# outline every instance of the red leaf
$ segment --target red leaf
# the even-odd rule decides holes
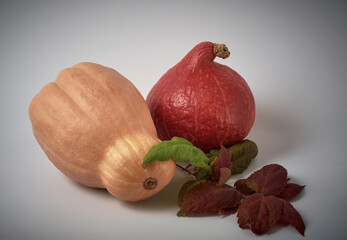
[[[279,194],[276,196],[283,199],[289,201],[297,196],[302,190],[305,186],[301,186],[297,184],[293,183],[287,183],[287,184],[284,190]]]
[[[218,186],[221,186],[226,183],[231,176],[232,174],[232,168],[231,155],[226,148],[222,145],[221,146],[221,147],[219,155],[211,164],[212,170],[212,181],[216,181]]]
[[[296,229],[300,234],[304,236],[305,229],[305,225],[301,216],[296,210],[288,201],[282,200],[283,204],[283,209],[281,218],[281,222],[283,222],[287,223],[296,228]]]
[[[223,185],[228,181],[232,174],[232,170],[230,168],[224,167],[219,169],[220,175],[220,177],[216,185],[218,186],[222,186]]]
[[[193,216],[214,215],[221,214],[223,215],[232,213],[232,210],[238,206],[242,198],[241,193],[234,188],[228,185],[218,186],[212,182],[201,182],[189,190],[184,194],[184,198],[179,211],[177,214],[179,216]],[[181,191],[187,191],[187,188],[186,188]],[[192,186],[192,183],[189,184]]]
[[[234,187],[244,195],[249,195],[254,193],[254,191],[252,189],[248,188],[247,183],[247,179],[241,179],[237,180],[234,184]]]
[[[250,175],[247,179],[247,186],[251,189],[258,193],[262,193],[265,195],[278,195],[284,190],[287,183],[287,170],[280,165],[276,164],[271,164],[265,166],[259,170]]]
[[[192,180],[188,181],[182,185],[178,195],[178,204],[180,208],[182,205],[187,193],[188,193],[196,186],[201,183],[198,181],[197,181]]]
[[[237,207],[225,209],[221,209],[218,211],[218,215],[228,215],[235,214],[237,212],[238,208],[238,205]]]
[[[289,202],[285,200],[279,198],[275,196],[266,196],[261,193],[255,193],[246,199],[242,201],[238,208],[238,212],[237,214],[239,226],[244,229],[251,229],[252,232],[258,235],[266,233],[274,226],[278,223],[285,224],[285,225],[289,224],[294,227],[300,234],[304,235],[305,229],[305,225],[301,216]]]
[[[276,197],[272,196],[265,196],[260,193],[256,193],[241,202],[238,209],[238,214],[237,214],[239,226],[244,229],[246,228],[251,229],[252,232],[258,235],[263,234],[267,232],[280,220],[282,212],[283,206],[282,200]]]

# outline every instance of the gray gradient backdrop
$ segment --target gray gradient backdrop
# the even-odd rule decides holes
[[[240,177],[246,177],[255,170],[268,163],[279,163],[288,169],[290,178],[297,183],[306,185],[304,192],[292,203],[301,214],[307,226],[306,239],[346,239],[347,204],[346,181],[347,162],[346,155],[347,91],[346,76],[347,8],[344,1],[151,1],[0,1],[0,157],[0,239],[252,239],[303,239],[292,227],[276,228],[269,234],[255,238],[251,231],[239,229],[235,216],[223,217],[179,218],[175,215],[178,209],[176,197],[181,185],[187,178],[179,171],[167,188],[157,195],[142,202],[134,203],[121,202],[104,191],[86,188],[68,179],[53,166],[40,148],[33,136],[27,110],[32,97],[47,83],[54,80],[60,70],[82,61],[96,62],[114,68],[131,80],[145,97],[162,74],[176,63],[197,43],[207,40],[226,44],[231,50],[230,58],[218,61],[231,67],[240,73],[250,85],[256,100],[256,122],[248,137],[258,143],[260,154],[243,175],[231,177],[230,184]]]

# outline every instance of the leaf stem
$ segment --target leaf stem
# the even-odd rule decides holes
[[[190,171],[188,169],[191,165],[190,164],[186,167],[182,167],[182,166],[176,163],[176,167],[180,170],[186,172],[190,175],[194,174]]]

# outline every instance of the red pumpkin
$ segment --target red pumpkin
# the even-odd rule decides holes
[[[254,122],[255,116],[255,102],[251,91],[245,80],[235,71],[227,66],[214,62],[215,57],[227,58],[230,54],[227,48],[224,44],[216,44],[209,42],[202,42],[196,46],[177,64],[165,73],[152,89],[149,94],[146,100],[156,127],[160,140],[166,140],[176,136],[185,138],[201,149],[206,152],[215,148],[219,148],[221,144],[225,146],[229,146],[243,140],[248,134]]]

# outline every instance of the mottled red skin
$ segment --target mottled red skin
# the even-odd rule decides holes
[[[244,139],[248,134],[254,122],[255,116],[255,103],[251,90],[243,78],[235,71],[224,65],[214,62],[215,56],[213,50],[214,44],[210,42],[202,42],[196,46],[177,64],[165,73],[152,89],[147,98],[147,102],[159,136],[160,140],[168,140],[175,136],[182,137],[190,141],[196,146],[206,152],[219,147],[223,145],[227,147]]]

